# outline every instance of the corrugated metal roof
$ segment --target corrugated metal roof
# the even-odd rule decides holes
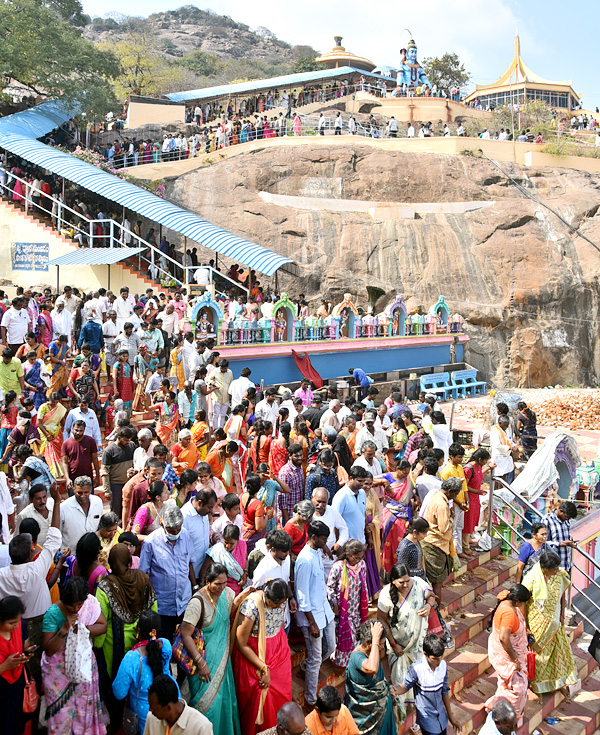
[[[48,261],[48,265],[62,266],[63,265],[107,265],[114,264],[143,251],[143,247],[132,248],[117,247],[113,248],[81,248],[77,249]]]
[[[55,100],[49,100],[35,107],[4,117],[0,119],[0,134],[12,133],[33,138],[42,137],[69,120],[75,115],[76,111],[71,109],[61,101]]]
[[[191,100],[198,100],[237,94],[242,94],[262,89],[268,89],[291,86],[328,79],[347,76],[353,74],[361,74],[367,77],[380,79],[389,82],[390,78],[351,67],[345,66],[334,69],[330,69],[286,75],[272,78],[217,86],[168,94],[166,98],[177,102]]]
[[[151,193],[75,157],[21,134],[6,132],[0,127],[0,146],[25,159],[127,208],[214,251],[268,276],[272,275],[283,265],[294,261],[240,237],[210,223],[196,215],[156,196]]]

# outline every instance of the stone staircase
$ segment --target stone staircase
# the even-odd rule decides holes
[[[79,245],[74,241],[64,236],[53,227],[51,218],[31,209],[26,212],[24,208],[12,200],[0,199],[0,206],[5,206],[15,212],[16,212],[27,221],[33,224],[43,232],[50,233],[53,237],[72,248],[78,249]],[[121,267],[135,277],[139,282],[139,292],[142,293],[149,287],[162,288],[159,280],[153,279],[148,275],[147,268],[139,268],[137,256],[115,264]]]
[[[484,723],[487,713],[482,705],[496,691],[496,678],[487,656],[487,627],[501,589],[509,587],[516,568],[516,560],[501,556],[499,547],[480,555],[450,577],[442,592],[442,612],[450,626],[456,647],[446,653],[449,683],[453,697],[452,702],[456,718],[462,725],[460,735],[478,731]],[[516,735],[533,735],[534,730],[541,728],[542,735],[591,735],[600,725],[600,675],[595,661],[576,644],[583,631],[583,624],[567,629],[583,689],[568,702],[561,691],[539,697],[530,692],[525,711],[525,724]],[[299,666],[305,655],[303,644],[292,641],[293,699],[304,705],[304,680],[299,674]],[[344,673],[327,661],[321,669],[319,686],[332,685],[343,691]],[[407,733],[415,723],[414,711],[401,726],[400,733]],[[561,722],[552,727],[544,721],[549,716],[560,718]],[[370,617],[376,617],[376,609],[371,607]],[[389,672],[386,661],[383,667]]]

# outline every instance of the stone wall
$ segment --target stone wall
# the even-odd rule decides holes
[[[250,152],[190,172],[168,182],[168,198],[227,229],[294,259],[300,266],[301,278],[280,277],[280,287],[293,295],[303,291],[315,305],[323,295],[337,303],[344,292],[351,292],[359,304],[368,301],[367,286],[376,286],[385,292],[375,306],[379,310],[401,292],[410,308],[428,307],[443,293],[453,310],[463,314],[472,340],[465,358],[496,385],[594,384],[600,374],[598,327],[600,252],[573,233],[545,208],[523,195],[491,162],[468,155],[448,156],[375,149],[356,140],[344,145],[309,147],[276,147]],[[502,163],[508,173],[593,241],[600,243],[600,189],[597,175],[557,168],[526,168],[516,164]],[[377,211],[328,211],[279,205],[258,195],[262,192],[298,197],[317,197],[404,204],[427,202],[489,202],[492,206],[464,213],[418,213],[412,218],[377,217]]]

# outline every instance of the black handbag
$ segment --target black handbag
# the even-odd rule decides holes
[[[122,727],[125,735],[140,735],[140,719],[138,714],[127,705],[126,704],[123,714],[123,722]],[[137,697],[136,699],[139,703],[139,695],[141,679],[142,665],[143,658],[140,653],[140,659],[138,675]]]

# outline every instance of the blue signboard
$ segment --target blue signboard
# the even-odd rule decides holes
[[[49,243],[30,243],[14,242],[11,247],[12,265],[12,270],[39,271],[48,271],[49,247]]]

